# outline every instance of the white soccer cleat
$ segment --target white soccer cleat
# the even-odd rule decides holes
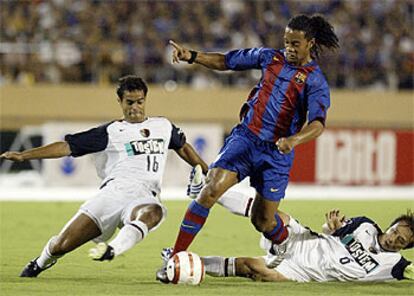
[[[187,189],[187,194],[191,199],[195,199],[201,191],[204,185],[204,178],[201,166],[200,165],[196,165],[192,170],[190,175],[188,188]]]
[[[99,242],[95,247],[90,249],[89,252],[88,256],[94,260],[98,261],[102,261],[106,260],[111,261],[114,257],[114,251],[112,247],[103,242]]]

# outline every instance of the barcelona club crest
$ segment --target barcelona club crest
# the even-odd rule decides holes
[[[301,84],[303,84],[305,82],[307,75],[303,73],[299,72],[298,72],[295,77],[295,79],[296,83]]]
[[[150,130],[148,129],[141,129],[140,132],[143,137],[149,137],[150,135]]]

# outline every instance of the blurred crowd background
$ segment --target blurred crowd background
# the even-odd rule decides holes
[[[410,0],[351,0],[289,1],[285,0],[261,1],[216,0],[196,1],[67,0],[31,1],[10,1],[0,0],[0,7],[0,84],[13,83],[31,84],[39,82],[56,83],[112,83],[122,75],[130,73],[139,74],[151,83],[176,82],[198,88],[217,86],[250,86],[260,77],[260,73],[250,71],[229,75],[219,75],[212,71],[205,71],[200,68],[189,67],[185,72],[170,63],[168,40],[172,39],[194,49],[224,52],[235,48],[264,46],[278,48],[283,47],[283,32],[289,18],[298,13],[312,14],[321,13],[332,23],[340,40],[341,48],[337,54],[328,52],[321,56],[320,63],[333,88],[413,89],[414,49],[414,2]]]

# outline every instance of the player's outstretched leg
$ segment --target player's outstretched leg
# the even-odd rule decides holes
[[[100,230],[93,220],[84,214],[78,213],[69,221],[58,236],[55,236],[50,239],[44,248],[41,254],[38,258],[34,259],[27,264],[19,276],[24,277],[37,277],[40,273],[54,265],[61,256],[75,249],[90,240],[100,235],[101,231]]]
[[[164,214],[160,205],[154,204],[147,204],[141,205],[135,207],[128,216],[135,220],[124,222],[124,225],[113,240],[108,244],[102,242],[89,250],[89,257],[97,261],[109,261],[118,256],[124,253],[143,240],[147,235],[150,229],[151,229],[158,225],[162,220]]]

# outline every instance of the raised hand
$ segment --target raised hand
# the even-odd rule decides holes
[[[342,227],[345,219],[345,215],[341,214],[339,209],[334,209],[329,212],[325,214],[326,219],[326,223],[330,231],[332,232]]]
[[[174,63],[178,63],[181,61],[188,61],[191,57],[191,55],[190,50],[176,43],[172,40],[169,40],[169,44],[173,47],[172,58],[172,62]]]

